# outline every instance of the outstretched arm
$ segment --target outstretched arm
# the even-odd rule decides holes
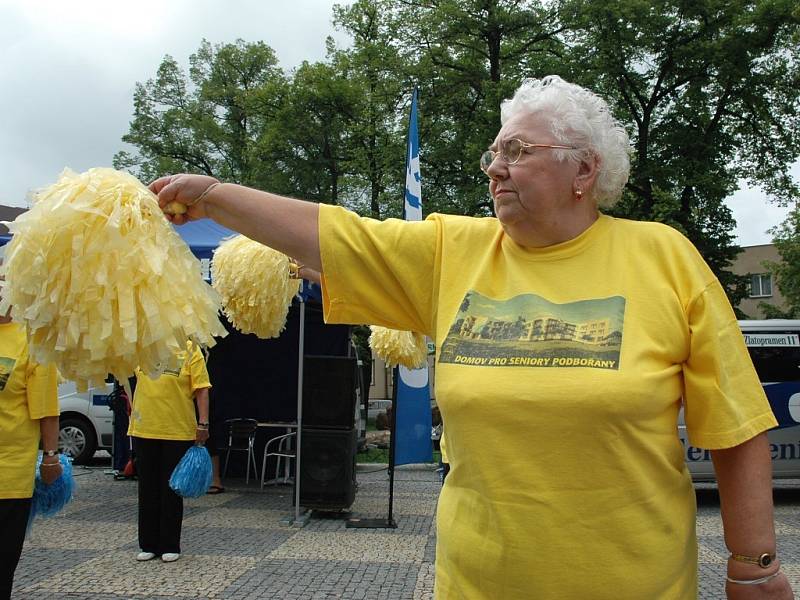
[[[191,220],[210,218],[218,223],[296,259],[315,270],[322,271],[318,230],[319,208],[317,204],[260,191],[234,184],[222,183],[211,177],[201,175],[181,174],[163,177],[151,183],[149,188],[158,195],[159,204],[163,209],[173,201],[186,206],[186,212],[181,214],[166,214],[170,220],[179,225]]]

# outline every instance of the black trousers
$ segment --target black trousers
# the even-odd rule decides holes
[[[15,570],[18,564],[22,550],[27,525],[31,507],[31,497],[22,499],[0,499],[0,546],[0,600],[6,600],[10,599]]]
[[[187,450],[193,445],[193,441],[158,440],[133,437],[133,442],[138,480],[138,537],[141,550],[159,555],[166,553],[180,553],[180,542],[183,513],[183,499],[169,487],[169,480],[174,469]]]

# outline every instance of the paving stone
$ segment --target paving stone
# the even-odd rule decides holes
[[[78,549],[68,552],[64,552],[34,547],[26,541],[20,561],[15,573],[14,584],[15,589],[21,589],[29,586],[41,580],[53,577],[60,573],[71,569],[96,557],[100,551],[85,549]],[[13,598],[22,597],[18,594],[12,594]]]
[[[281,546],[269,554],[269,558],[313,559],[323,560],[332,559],[355,561],[422,562],[427,536],[384,533],[368,532],[363,529],[351,529],[344,532],[317,532],[301,530]]]
[[[236,580],[223,594],[223,598],[240,598],[256,590],[262,598],[351,598],[385,598],[394,600],[405,596],[412,598],[417,585],[419,565],[375,562],[352,563],[347,561],[327,560],[289,560],[270,559],[262,562]]]
[[[64,572],[44,579],[21,589],[22,594],[32,591],[68,592],[88,597],[97,593],[129,597],[134,595],[149,596],[184,596],[196,598],[216,598],[233,579],[250,569],[257,561],[253,558],[183,554],[179,561],[167,564],[157,560],[137,562],[132,553],[115,551],[103,553]]]
[[[211,509],[204,509],[191,516],[185,517],[183,522],[186,527],[232,528],[269,529],[280,528],[282,520],[287,516],[283,511],[251,508],[247,509],[229,508],[225,505]]]
[[[105,550],[111,548],[115,548],[137,541],[137,526],[136,522],[105,522],[99,527],[97,523],[78,520],[52,518],[38,520],[34,523],[30,538],[24,543],[27,548],[49,548],[63,550],[81,550],[86,549]]]
[[[349,514],[329,515],[314,511],[304,528],[287,527],[283,521],[293,513],[293,487],[271,485],[262,492],[256,482],[246,486],[243,480],[226,481],[226,493],[186,500],[182,544],[185,555],[176,563],[164,564],[156,560],[143,563],[135,562],[137,503],[136,481],[115,481],[100,469],[77,469],[78,489],[74,500],[59,517],[38,521],[25,545],[15,580],[14,600],[127,600],[228,598],[237,600],[335,598],[381,600],[430,600],[433,594],[436,539],[435,511],[441,483],[433,469],[400,469],[396,471],[393,511],[398,529],[347,529],[345,516],[385,517],[388,511],[388,473],[357,471],[359,487]],[[727,551],[722,534],[718,495],[714,484],[703,484],[698,491],[699,600],[723,600]],[[778,544],[784,569],[796,591],[800,591],[800,479],[777,483],[775,516]]]
[[[296,530],[288,528],[278,529],[262,529],[219,527],[188,527],[184,525],[181,542],[183,551],[198,551],[208,555],[253,556],[263,556],[278,548],[288,539],[296,534]]]
[[[395,495],[393,503],[393,513],[397,515],[431,515],[435,512],[437,499],[435,496],[420,498],[416,495],[406,493],[401,495]],[[356,499],[350,509],[352,512],[368,514],[385,514],[388,510],[388,494],[384,495],[369,496],[365,494],[363,495],[357,495]]]
[[[431,563],[427,563],[422,565],[418,573],[417,580],[414,591],[414,598],[420,600],[433,600],[433,594],[435,570],[435,565]]]

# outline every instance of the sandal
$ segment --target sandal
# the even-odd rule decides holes
[[[221,486],[211,485],[206,493],[211,495],[218,494],[225,492],[225,488]]]

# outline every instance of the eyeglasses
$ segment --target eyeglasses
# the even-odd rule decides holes
[[[503,141],[499,152],[488,150],[483,153],[480,158],[480,167],[486,174],[498,154],[507,165],[514,165],[519,161],[524,150],[531,148],[576,149],[572,146],[531,143],[515,138]]]

